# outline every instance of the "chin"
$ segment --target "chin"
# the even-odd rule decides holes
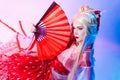
[[[83,42],[83,40],[76,40],[77,43],[79,43]]]

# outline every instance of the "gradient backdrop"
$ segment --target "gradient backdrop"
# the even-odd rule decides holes
[[[101,21],[100,30],[95,43],[95,59],[96,57],[95,68],[96,80],[120,80],[120,39],[120,10],[119,6],[120,4],[120,0],[55,0],[63,9],[68,17],[70,24],[72,20],[72,17],[76,14],[79,9],[80,6],[84,4],[84,5],[88,5],[93,8],[95,9],[99,9],[102,11],[101,15],[102,13]],[[21,20],[25,29],[29,36],[32,33],[28,32],[28,26],[31,22],[32,23],[36,24],[53,1],[54,0],[0,0],[0,19],[16,29],[16,30],[20,32],[19,23],[18,25],[18,20]],[[11,37],[13,34],[14,33],[0,23],[0,42],[8,41]]]

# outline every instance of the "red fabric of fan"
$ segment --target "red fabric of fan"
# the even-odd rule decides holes
[[[70,35],[70,26],[67,18],[63,10],[62,9],[57,3],[53,2],[49,8],[40,20],[36,25],[36,27],[35,25],[37,31],[35,33],[35,37],[37,45],[38,55],[39,59],[43,60],[50,59],[56,56],[63,51],[66,47],[69,41]]]

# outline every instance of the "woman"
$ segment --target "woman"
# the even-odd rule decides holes
[[[58,60],[56,60],[55,65],[58,67],[54,67],[52,70],[54,80],[94,80],[94,69],[93,71],[94,63],[94,59],[93,57],[94,51],[93,47],[96,36],[98,32],[99,23],[100,11],[95,11],[87,6],[83,6],[80,8],[80,12],[74,16],[73,21],[72,25],[74,30],[74,36],[75,40],[73,39],[74,40],[70,47],[68,48],[64,51],[58,56]],[[57,65],[62,64],[59,66]]]

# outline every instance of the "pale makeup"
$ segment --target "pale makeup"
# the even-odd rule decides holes
[[[86,26],[85,28],[84,24],[81,23],[79,19],[74,19],[73,23],[74,33],[75,38],[77,43],[79,43],[83,41],[86,34]]]

